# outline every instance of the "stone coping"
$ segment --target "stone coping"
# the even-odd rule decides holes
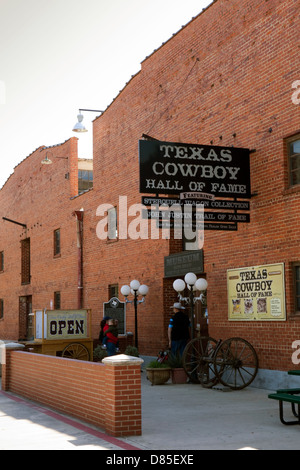
[[[25,347],[25,345],[15,342],[1,342],[0,340],[0,346],[1,346],[6,349],[24,349]]]
[[[138,357],[131,356],[123,354],[119,354],[119,355],[110,356],[103,359],[102,363],[109,365],[140,365],[145,362],[144,361],[144,360]]]

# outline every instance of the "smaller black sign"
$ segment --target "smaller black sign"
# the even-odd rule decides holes
[[[189,272],[194,272],[197,274],[203,273],[204,267],[203,250],[199,250],[188,253],[183,253],[175,254],[165,257],[164,262],[164,272],[166,278],[170,278],[179,276],[183,276]]]

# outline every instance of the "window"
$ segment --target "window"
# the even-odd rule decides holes
[[[108,239],[111,240],[116,240],[118,235],[117,228],[117,208],[115,207],[108,210]]]
[[[31,275],[30,274],[30,238],[28,238],[21,241],[21,284],[29,284],[30,282]]]
[[[58,229],[54,231],[54,256],[60,255],[61,251],[60,242],[60,229]]]
[[[295,308],[295,312],[296,314],[300,314],[300,262],[298,263],[294,263],[293,267],[294,285],[294,290]]]
[[[109,285],[109,300],[113,298],[114,297],[118,298],[118,284],[112,284],[114,285]]]
[[[57,292],[54,292],[54,308],[55,310],[59,310],[61,307],[61,295],[59,291],[55,291]]]
[[[0,272],[4,271],[4,252],[2,252],[4,251],[0,252]]]
[[[4,303],[3,299],[0,299],[0,319],[3,319],[4,315]]]
[[[93,187],[93,171],[91,170],[78,170],[78,191],[81,192],[85,191]]]
[[[198,243],[196,235],[195,236],[193,239],[189,240],[185,237],[185,233],[183,229],[182,231],[182,239],[183,251],[189,251],[193,250],[198,249]]]
[[[297,135],[287,141],[288,149],[289,166],[290,182],[290,186],[292,186],[300,184],[300,135]]]
[[[32,339],[34,335],[33,318],[30,314],[32,311],[32,296],[20,296],[19,299],[19,338],[23,340],[28,340]]]

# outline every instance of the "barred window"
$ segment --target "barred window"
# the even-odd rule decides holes
[[[61,295],[59,291],[55,291],[57,292],[54,292],[54,308],[55,310],[59,310],[61,307]]]
[[[294,290],[295,308],[295,312],[296,314],[300,314],[300,262],[298,263],[294,263],[293,267],[294,285]]]
[[[111,240],[117,240],[118,235],[117,224],[117,208],[115,207],[108,210],[108,239]]]
[[[290,186],[292,186],[300,184],[300,136],[298,135],[288,140],[287,145],[288,143],[288,153],[290,173]]]
[[[54,231],[54,256],[60,255],[61,251],[60,236],[60,229],[58,229]]]
[[[30,272],[30,238],[28,238],[21,241],[21,284],[29,284],[30,282],[31,277]]]
[[[112,284],[111,286],[110,284],[108,288],[109,292],[109,300],[113,298],[114,297],[118,298],[119,293],[118,284]]]

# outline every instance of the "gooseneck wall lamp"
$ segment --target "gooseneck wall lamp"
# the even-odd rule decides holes
[[[86,132],[88,131],[85,127],[82,122],[84,117],[82,113],[81,113],[82,111],[87,112],[103,113],[103,111],[99,110],[83,109],[79,109],[79,113],[77,116],[78,121],[77,122],[74,126],[72,130],[75,132],[80,133]]]
[[[194,337],[194,306],[197,301],[204,302],[204,291],[206,291],[208,286],[206,279],[202,278],[197,279],[197,276],[193,273],[187,273],[185,276],[185,280],[179,279],[175,280],[173,284],[173,288],[178,294],[180,302],[184,302],[189,305],[190,309],[191,321],[191,332],[192,340]],[[183,297],[183,292],[186,288],[186,284],[190,292],[188,297]],[[199,297],[195,296],[196,291],[200,291],[201,293]]]
[[[138,304],[142,303],[145,301],[145,297],[148,293],[149,289],[148,286],[144,285],[140,285],[139,281],[135,280],[134,280],[130,282],[130,286],[126,285],[122,286],[121,291],[122,295],[124,295],[126,300],[126,303],[132,303],[134,304],[135,314],[135,347],[138,348],[138,327],[137,308]],[[131,294],[129,293],[133,294],[134,298],[131,302],[126,298]],[[142,297],[142,300],[138,300],[139,295],[143,296]]]
[[[44,165],[48,165],[52,164],[52,159],[51,161],[48,157],[48,153],[47,151],[45,158],[40,162]]]
[[[53,163],[51,159],[48,156],[49,153],[51,153],[52,157],[52,158],[59,159],[66,159],[67,161],[68,157],[66,156],[61,157],[55,156],[53,155],[52,152],[46,152],[46,156],[45,157],[41,162],[42,165],[49,165]],[[43,148],[41,151],[44,150]]]

